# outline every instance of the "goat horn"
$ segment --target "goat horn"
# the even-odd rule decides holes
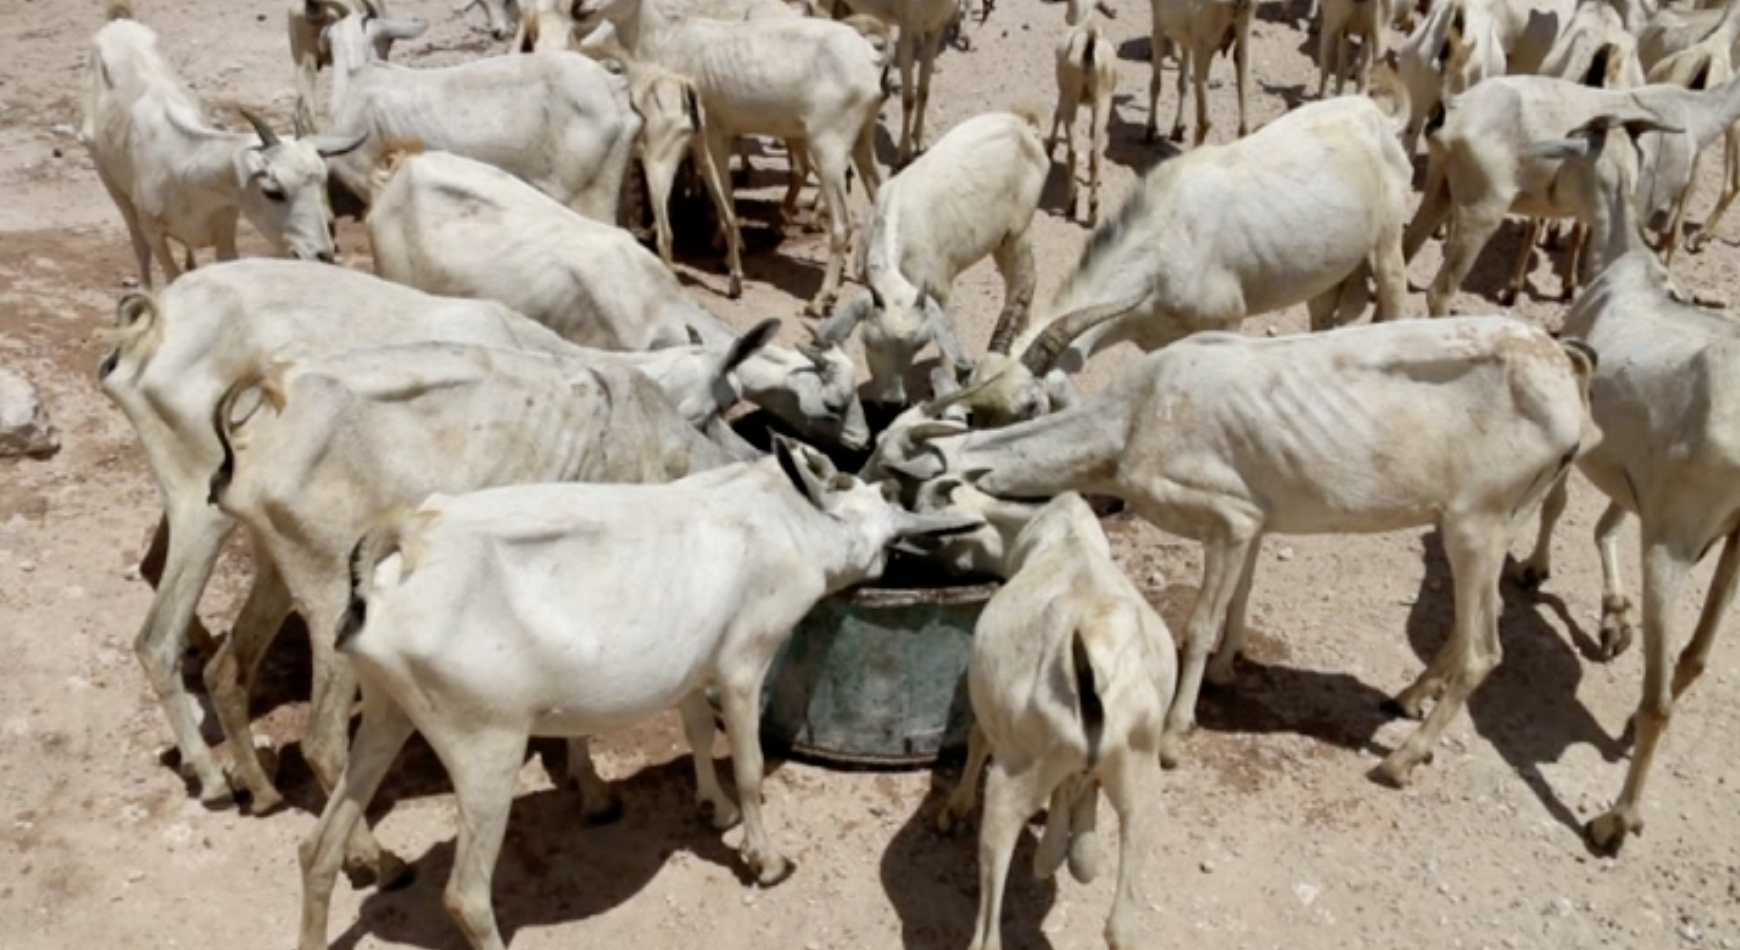
[[[383,15],[381,10],[373,0],[359,0],[366,13],[367,17],[377,19],[382,18]]]
[[[268,124],[249,110],[242,108],[238,110],[244,119],[252,126],[262,142],[262,148],[270,148],[278,146],[280,142],[279,138]]]
[[[988,352],[998,354],[1008,354],[1017,334],[1016,320],[1017,314],[1013,309],[1006,307],[1000,316],[988,343]]]
[[[1035,377],[1043,376],[1049,373],[1064,350],[1078,337],[1094,327],[1125,314],[1136,308],[1147,297],[1146,293],[1117,302],[1089,307],[1072,312],[1052,322],[1021,354],[1021,361]]]

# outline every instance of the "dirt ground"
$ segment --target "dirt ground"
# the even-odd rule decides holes
[[[1445,561],[1432,533],[1268,540],[1253,601],[1254,649],[1236,690],[1209,692],[1186,761],[1151,805],[1166,812],[1139,887],[1148,946],[1307,949],[1394,947],[1740,947],[1739,659],[1726,642],[1676,718],[1648,796],[1648,832],[1615,860],[1591,855],[1577,829],[1616,795],[1628,756],[1621,734],[1640,687],[1638,650],[1606,665],[1589,660],[1600,597],[1590,533],[1600,502],[1579,482],[1556,549],[1558,573],[1539,597],[1505,586],[1504,660],[1407,791],[1378,787],[1365,774],[1412,726],[1384,718],[1378,703],[1411,680],[1446,634],[1453,603]],[[290,947],[300,906],[296,848],[321,798],[297,752],[307,650],[284,637],[257,702],[259,730],[280,745],[290,807],[266,818],[202,810],[164,756],[169,733],[129,648],[150,594],[131,571],[159,504],[132,430],[94,386],[101,328],[134,271],[123,227],[76,139],[87,38],[102,21],[98,0],[0,0],[0,363],[36,381],[65,444],[50,461],[0,462],[0,640],[8,669],[0,704],[0,946],[20,949]],[[536,759],[528,763],[496,878],[496,910],[514,947],[957,948],[969,940],[978,885],[972,839],[938,837],[930,823],[957,771],[843,772],[774,761],[766,789],[772,833],[799,865],[791,881],[763,891],[742,880],[734,831],[721,837],[697,819],[673,716],[597,742],[602,770],[624,785],[628,812],[618,825],[584,829]],[[416,881],[388,894],[340,886],[333,913],[336,948],[463,946],[439,899],[451,859],[454,805],[438,763],[414,742],[376,807],[382,841],[414,863]],[[231,104],[258,106],[285,125],[292,88],[280,1],[140,0],[140,18],[160,31],[166,53],[227,125],[238,126]],[[929,122],[934,135],[977,112],[1028,103],[1048,111],[1062,6],[1005,0],[967,50],[942,55]],[[772,226],[780,163],[764,158],[742,203],[750,230],[745,298],[727,302],[718,258],[691,252],[680,270],[702,301],[739,324],[770,314],[792,319],[818,283],[826,245],[816,234]],[[1112,881],[1034,883],[1019,851],[1004,920],[1009,947],[1099,947]],[[1105,187],[1113,210],[1136,176],[1174,150],[1140,141],[1146,111],[1148,10],[1132,0],[1114,0],[1121,67]],[[1312,96],[1315,40],[1301,29],[1304,1],[1259,3],[1250,102],[1253,126]],[[1110,522],[1118,555],[1177,631],[1194,596],[1201,563],[1195,546],[1123,517]],[[403,63],[434,66],[497,51],[479,27],[442,0],[394,0],[393,11],[429,19],[429,35],[394,54]],[[1060,215],[1063,174],[1054,171],[1036,227],[1041,309],[1074,262],[1089,231]],[[1002,296],[995,272],[983,264],[958,282],[954,305],[970,345],[982,346]],[[1675,265],[1685,289],[1735,299],[1740,251],[1723,242]],[[1488,310],[1519,236],[1511,226],[1493,244],[1459,302],[1464,311]],[[201,612],[211,629],[226,630],[248,575],[241,550],[227,558]],[[1518,313],[1551,326],[1563,315],[1550,265],[1540,258]],[[1234,129],[1231,63],[1218,63],[1214,141]],[[341,233],[341,263],[367,269],[367,240],[352,224]],[[1299,331],[1304,315],[1294,311],[1251,319],[1248,333]],[[1718,164],[1709,160],[1690,213],[1698,221],[1714,201]],[[1709,570],[1689,586],[1677,615],[1690,627]],[[1090,367],[1089,387],[1129,357],[1114,352]],[[1422,285],[1438,263],[1433,243],[1411,270]],[[1634,530],[1623,547],[1627,580],[1638,578]],[[1169,68],[1160,105],[1164,128],[1175,102]],[[898,125],[898,99],[883,111],[884,128]],[[1116,864],[1107,833],[1101,868]]]

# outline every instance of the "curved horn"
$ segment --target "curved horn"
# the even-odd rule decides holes
[[[360,0],[361,6],[366,18],[383,18],[383,13],[377,4],[372,0]]]
[[[239,108],[238,110],[244,119],[252,126],[262,142],[262,148],[270,148],[278,146],[281,141],[269,125],[256,115],[247,109]]]
[[[1020,360],[1034,376],[1043,376],[1050,371],[1064,350],[1078,337],[1092,328],[1131,311],[1146,297],[1145,293],[1122,301],[1085,308],[1068,314],[1052,322],[1021,354]]]
[[[1018,334],[1017,319],[1017,314],[1013,309],[1006,307],[994,328],[988,344],[988,352],[998,354],[1008,354],[1015,339]]]

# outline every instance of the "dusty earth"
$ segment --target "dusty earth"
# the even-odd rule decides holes
[[[1599,503],[1580,483],[1556,551],[1558,571],[1541,597],[1505,587],[1504,660],[1409,790],[1389,791],[1364,776],[1410,727],[1381,716],[1379,701],[1408,682],[1445,636],[1452,609],[1446,566],[1433,535],[1419,530],[1375,537],[1270,539],[1254,597],[1254,655],[1235,691],[1208,693],[1188,760],[1151,804],[1167,814],[1140,887],[1149,946],[1215,948],[1740,946],[1739,667],[1728,642],[1676,718],[1649,793],[1649,831],[1615,860],[1590,855],[1577,830],[1616,794],[1628,755],[1621,730],[1640,689],[1637,650],[1608,665],[1589,660],[1600,589],[1589,535]],[[0,361],[40,385],[65,445],[51,461],[0,462],[0,640],[9,670],[0,702],[0,946],[22,950],[110,947],[288,947],[295,939],[299,889],[295,849],[321,799],[296,750],[306,686],[305,648],[284,637],[258,700],[259,730],[280,745],[291,807],[265,818],[202,811],[164,755],[168,732],[129,648],[150,592],[131,572],[158,503],[131,429],[93,385],[100,329],[134,270],[122,226],[75,138],[87,38],[102,20],[97,0],[0,0]],[[773,832],[800,866],[791,881],[766,891],[745,884],[733,846],[696,818],[672,716],[599,742],[602,769],[626,790],[627,817],[612,827],[582,828],[536,758],[527,765],[494,888],[502,925],[516,947],[962,947],[968,940],[977,890],[973,841],[938,837],[930,823],[956,770],[847,773],[776,761],[766,787]],[[376,807],[382,840],[415,863],[415,883],[389,894],[340,888],[334,913],[335,947],[462,947],[438,897],[451,861],[454,803],[435,759],[415,742]],[[142,1],[140,15],[222,122],[238,125],[231,104],[250,104],[285,122],[291,95],[281,2]],[[998,8],[970,51],[944,53],[930,123],[939,132],[980,110],[1048,102],[1061,8],[1020,0]],[[765,158],[743,203],[752,231],[745,299],[726,302],[718,258],[690,252],[681,271],[699,297],[740,324],[768,313],[792,318],[818,282],[825,246],[817,235],[772,226],[779,160]],[[1111,882],[1035,884],[1023,868],[1031,842],[1018,853],[1005,922],[1010,947],[1097,947]],[[1117,0],[1121,66],[1106,185],[1111,208],[1140,172],[1174,151],[1144,142],[1148,10]],[[1257,14],[1253,126],[1308,98],[1315,81],[1302,4],[1266,1]],[[1122,517],[1111,522],[1119,558],[1178,630],[1201,569],[1195,546]],[[431,20],[429,35],[395,54],[405,63],[437,65],[497,51],[443,0],[397,0],[393,9]],[[1060,215],[1062,172],[1053,174],[1037,229],[1042,304],[1071,267],[1088,232]],[[1740,251],[1723,242],[1675,268],[1689,290],[1734,298]],[[981,346],[1001,293],[988,264],[963,277],[954,299],[968,339]],[[238,604],[248,565],[241,550],[226,560],[201,615],[220,632]],[[1513,227],[1496,240],[1459,304],[1486,311],[1518,237]],[[1540,260],[1520,315],[1550,325],[1561,319],[1557,280]],[[1215,141],[1233,129],[1231,64],[1216,65]],[[366,240],[350,225],[341,238],[344,265],[368,267]],[[1299,311],[1252,319],[1249,333],[1300,330]],[[1691,217],[1699,221],[1714,199],[1716,168],[1706,166]],[[1690,625],[1709,571],[1690,586],[1678,616]],[[1412,268],[1422,284],[1437,264],[1434,244]],[[1626,576],[1637,579],[1634,532],[1624,546]],[[1097,379],[1128,356],[1111,353],[1092,368]],[[1169,69],[1160,108],[1166,122],[1174,102]]]

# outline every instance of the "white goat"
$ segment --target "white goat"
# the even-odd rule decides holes
[[[230,133],[206,125],[201,106],[159,50],[156,33],[133,20],[127,2],[111,4],[111,20],[94,35],[90,52],[88,88],[80,133],[101,181],[124,217],[144,288],[153,288],[151,261],[154,255],[168,282],[181,274],[168,240],[174,239],[185,247],[189,269],[196,248],[215,247],[218,260],[235,260],[237,218],[243,214],[275,248],[296,258],[332,261],[334,254],[324,158],[356,148],[359,137],[280,139],[265,122],[244,111],[256,134]]]
[[[456,12],[464,13],[474,7],[481,7],[485,13],[487,29],[492,37],[498,41],[508,39],[516,30],[523,14],[519,0],[465,0]]]
[[[1030,231],[1049,164],[1033,117],[1001,112],[978,115],[951,129],[933,148],[893,177],[877,195],[862,275],[870,294],[840,308],[816,332],[820,340],[842,343],[856,327],[863,326],[865,354],[870,371],[869,399],[890,403],[906,403],[905,378],[919,351],[934,339],[951,369],[969,368],[947,313],[951,287],[958,274],[990,255],[1004,281],[1005,301],[1000,323],[1024,324],[1036,285]]]
[[[1086,100],[1091,114],[1087,139],[1089,174],[1087,219],[1090,224],[1099,225],[1100,164],[1106,148],[1113,94],[1116,86],[1116,50],[1095,14],[1114,20],[1117,12],[1102,0],[1069,0],[1066,15],[1067,29],[1056,47],[1056,73],[1058,100],[1045,152],[1048,157],[1053,153],[1060,130],[1063,134],[1067,150],[1066,173],[1066,216],[1074,217],[1079,188],[1076,172],[1075,118],[1080,105]]]
[[[210,423],[213,407],[242,368],[262,358],[295,358],[395,342],[442,339],[562,353],[572,349],[554,334],[499,305],[434,298],[352,270],[296,262],[254,260],[218,264],[195,271],[154,296],[129,295],[118,305],[114,347],[99,367],[100,386],[134,425],[165,506],[143,573],[158,587],[133,647],[169,721],[184,769],[193,776],[198,797],[215,808],[233,801],[231,789],[201,734],[178,668],[201,595],[234,522],[207,503],[209,477],[223,457]],[[341,770],[345,735],[310,732],[302,752],[324,787],[331,788]],[[371,866],[380,860],[371,838],[358,847],[354,856]]]
[[[1191,726],[1201,678],[1230,684],[1243,642],[1245,610],[1262,536],[1269,533],[1370,533],[1435,523],[1456,579],[1454,634],[1420,677],[1394,700],[1399,714],[1419,719],[1428,700],[1438,700],[1424,724],[1378,767],[1378,777],[1402,785],[1499,658],[1498,586],[1513,518],[1531,509],[1597,436],[1586,415],[1591,358],[1574,346],[1562,347],[1543,331],[1504,316],[1399,322],[1272,339],[1251,339],[1230,333],[1199,333],[1144,358],[1097,395],[1070,409],[1009,427],[935,438],[915,461],[885,460],[884,466],[920,479],[951,473],[980,473],[975,487],[998,498],[1035,498],[1068,491],[1111,494],[1163,530],[1204,543],[1204,580],[1189,623],[1183,671],[1161,748],[1164,763],[1174,763]]]
[[[1580,0],[1570,20],[1540,68],[1539,74],[1573,81],[1596,88],[1623,89],[1643,85],[1646,81],[1636,57],[1636,40],[1626,29],[1621,15],[1605,0]],[[1512,304],[1526,281],[1534,250],[1546,227],[1546,218],[1531,217],[1508,283],[1495,298],[1504,305]],[[1569,300],[1579,284],[1580,262],[1588,241],[1589,227],[1580,219],[1571,228],[1561,284],[1561,299]]]
[[[1068,855],[1071,874],[1084,884],[1096,874],[1095,831],[1099,787],[1104,788],[1120,820],[1119,879],[1104,934],[1113,950],[1139,946],[1134,909],[1144,861],[1154,846],[1159,793],[1158,746],[1177,681],[1176,649],[1166,625],[1112,559],[1109,544],[1091,509],[1078,495],[1066,492],[1039,509],[997,501],[965,486],[950,495],[962,508],[983,514],[999,534],[1010,536],[997,572],[1008,579],[985,606],[974,628],[968,682],[974,717],[967,767],[937,820],[944,834],[971,816],[979,774],[991,759],[980,838],[980,900],[971,950],[998,950],[1003,889],[1017,838],[1033,814],[1050,802],[1046,834],[1035,856],[1035,874],[1049,878]]]
[[[1603,433],[1601,444],[1579,461],[1579,470],[1612,501],[1594,530],[1603,576],[1601,646],[1607,659],[1626,649],[1632,638],[1631,603],[1625,595],[1618,566],[1617,535],[1628,513],[1639,515],[1643,590],[1644,679],[1639,707],[1630,722],[1635,731],[1631,765],[1618,801],[1584,829],[1594,847],[1611,852],[1643,830],[1642,793],[1675,704],[1704,670],[1713,641],[1733,600],[1740,569],[1740,445],[1731,444],[1740,410],[1740,325],[1731,317],[1684,304],[1671,289],[1666,268],[1643,246],[1633,202],[1635,160],[1626,137],[1596,127],[1571,140],[1547,144],[1552,154],[1619,169],[1622,174],[1603,176],[1619,224],[1610,254],[1629,248],[1589,284],[1565,317],[1565,332],[1581,336],[1604,355],[1591,387],[1591,416]],[[1676,663],[1670,664],[1676,605],[1686,575],[1720,542],[1723,546],[1696,628]],[[1536,551],[1524,565],[1525,579],[1537,582],[1550,575],[1550,536],[1565,504],[1563,484],[1544,504]]]
[[[1151,142],[1157,138],[1157,114],[1163,58],[1170,55],[1178,59],[1179,69],[1176,87],[1178,103],[1174,124],[1168,136],[1175,142],[1183,139],[1186,80],[1192,77],[1196,111],[1195,145],[1204,142],[1210,128],[1206,96],[1208,78],[1213,56],[1230,48],[1237,68],[1238,136],[1243,138],[1248,132],[1246,109],[1250,33],[1255,6],[1254,0],[1150,0],[1152,22],[1151,45],[1152,71],[1146,136]]]
[[[1319,38],[1319,98],[1325,97],[1330,76],[1334,75],[1338,97],[1343,92],[1348,71],[1357,68],[1356,89],[1363,94],[1368,89],[1372,67],[1385,56],[1388,42],[1388,29],[1394,18],[1394,9],[1398,0],[1328,0],[1322,5]],[[1352,60],[1351,40],[1359,39],[1358,60]]]
[[[1440,0],[1397,49],[1397,67],[1402,83],[1399,91],[1407,102],[1408,121],[1403,134],[1403,147],[1411,157],[1420,135],[1440,104],[1487,78],[1505,74],[1533,74],[1540,70],[1564,29],[1572,22],[1576,0]]]
[[[902,120],[898,148],[898,164],[903,166],[923,150],[924,120],[930,93],[932,72],[945,32],[961,15],[961,0],[843,0],[844,5],[861,14],[869,16],[897,30],[897,56],[901,79]],[[914,82],[914,60],[917,64],[917,78]]]
[[[459,492],[506,484],[566,481],[605,482],[664,481],[735,460],[725,448],[708,441],[660,387],[640,371],[581,350],[562,356],[453,343],[417,343],[351,350],[321,358],[245,366],[213,413],[212,427],[224,457],[210,481],[210,502],[247,529],[255,556],[256,580],[235,627],[209,665],[207,677],[226,737],[236,751],[237,778],[251,791],[256,812],[271,810],[281,799],[254,752],[247,703],[259,663],[292,609],[304,617],[313,635],[316,683],[308,731],[343,736],[356,687],[347,665],[330,649],[334,624],[347,602],[346,557],[357,533],[437,492]],[[772,334],[772,321],[709,366],[712,383]],[[607,809],[608,799],[579,762],[571,762],[591,815]]]
[[[352,606],[337,639],[363,684],[364,716],[343,782],[300,850],[304,875],[301,950],[324,949],[331,895],[342,847],[405,739],[416,729],[431,743],[452,778],[461,803],[456,857],[443,902],[475,950],[501,949],[489,887],[529,734],[583,735],[624,727],[678,704],[692,745],[705,750],[714,730],[703,687],[719,686],[738,799],[734,804],[718,785],[710,754],[696,757],[700,799],[712,806],[715,825],[728,826],[742,810],[744,859],[757,880],[768,885],[788,877],[793,865],[775,849],[762,820],[758,708],[765,672],[793,627],[823,596],[881,574],[886,546],[902,538],[975,525],[978,519],[961,514],[914,515],[887,501],[879,488],[836,473],[824,458],[780,442],[776,460],[731,466],[664,485],[552,485],[494,489],[456,497],[436,496],[383,532],[365,536],[354,556]]]
[[[391,153],[376,175],[375,206],[366,220],[379,274],[430,293],[500,301],[580,345],[612,350],[642,350],[685,343],[695,334],[708,344],[728,343],[737,332],[698,304],[667,267],[623,230],[581,217],[499,169],[446,153]],[[797,352],[774,346],[757,352],[735,373],[746,398],[780,417],[806,437],[862,448],[870,436],[856,392],[851,359],[840,347],[828,345]],[[493,249],[488,258],[475,254],[479,245]]]
[[[316,83],[319,69],[331,65],[330,51],[321,45],[321,31],[335,19],[363,9],[360,1],[342,0],[325,4],[308,0],[290,0],[287,10],[287,29],[291,58],[294,65],[296,86],[295,120],[302,128],[313,129],[318,127],[316,117]],[[376,53],[383,60],[388,56],[391,38],[377,38]],[[387,15],[385,0],[374,0],[376,10],[382,17]]]
[[[1054,324],[1106,307],[1121,317],[1068,340],[1068,350],[1029,346],[1047,332],[1048,321],[1036,321],[1016,338],[1017,326],[1000,325],[975,378],[998,380],[997,397],[980,400],[977,419],[991,423],[1029,417],[1070,398],[1061,377],[1044,379],[1056,366],[1071,373],[1096,352],[1123,340],[1152,351],[1200,330],[1235,330],[1247,316],[1309,302],[1313,329],[1357,317],[1369,273],[1377,276],[1377,321],[1403,316],[1406,290],[1400,240],[1412,169],[1396,141],[1395,124],[1369,97],[1347,97],[1304,105],[1234,143],[1199,148],[1155,167],[1129,196],[1117,219],[1099,228],[1053,302]],[[1013,365],[1007,356],[1011,341],[1024,360]]]
[[[706,119],[708,146],[715,166],[724,171],[731,138],[744,134],[767,134],[798,142],[816,169],[829,215],[830,253],[823,282],[805,310],[813,315],[823,312],[837,294],[853,228],[846,192],[847,166],[856,167],[872,200],[881,178],[873,150],[876,115],[881,99],[880,57],[875,47],[851,26],[810,18],[771,17],[753,21],[720,21],[697,17],[679,21],[662,12],[652,0],[577,0],[573,10],[579,30],[589,32],[608,20],[627,54],[689,75],[700,93]],[[734,260],[741,240],[731,202],[727,201],[725,227]]]
[[[1740,2],[1729,2],[1723,10],[1723,17],[1711,33],[1696,43],[1657,62],[1650,70],[1648,76],[1650,82],[1668,83],[1696,90],[1707,89],[1727,82],[1734,77],[1733,49],[1740,36]],[[1740,125],[1730,125],[1724,134],[1725,144],[1724,187],[1715,209],[1703,228],[1688,241],[1689,249],[1696,252],[1712,233],[1740,189]],[[1674,199],[1664,234],[1664,262],[1670,266],[1677,248],[1687,200],[1696,174],[1697,160],[1694,156],[1692,171],[1688,175],[1686,184]]]
[[[1607,206],[1590,184],[1585,170],[1524,154],[1531,142],[1558,136],[1603,114],[1616,114],[1664,131],[1642,138],[1643,160],[1640,182],[1646,214],[1666,217],[1689,181],[1696,154],[1740,118],[1740,82],[1733,81],[1707,92],[1693,92],[1675,86],[1653,85],[1624,90],[1597,89],[1550,77],[1510,76],[1491,79],[1468,91],[1449,106],[1443,126],[1431,135],[1427,189],[1404,237],[1404,253],[1410,260],[1432,231],[1449,217],[1443,262],[1427,293],[1428,313],[1443,314],[1483,246],[1509,212],[1542,217],[1578,216],[1589,222],[1597,254],[1584,256],[1585,269],[1605,263]]]
[[[615,225],[620,194],[641,122],[629,102],[627,81],[578,53],[497,57],[441,68],[410,68],[379,61],[373,49],[377,39],[420,35],[426,24],[388,19],[365,12],[346,16],[326,28],[325,39],[332,51],[334,70],[330,113],[335,128],[368,132],[377,149],[395,141],[413,141],[496,165],[588,217]],[[372,155],[361,154],[334,161],[331,170],[340,183],[359,198],[367,196]]]
[[[692,158],[695,174],[713,201],[721,223],[730,217],[732,196],[724,179],[725,169],[715,164],[707,144],[705,112],[696,85],[684,74],[628,56],[614,37],[614,29],[606,23],[587,38],[587,55],[601,55],[618,61],[628,76],[630,101],[643,121],[637,148],[653,210],[658,250],[667,267],[672,266],[672,233],[669,204],[674,182],[684,157]],[[742,294],[742,269],[739,242],[727,241],[728,298],[736,299]],[[795,202],[796,174],[786,204]],[[567,20],[562,36],[572,36],[571,20]],[[534,43],[547,42],[535,36]]]

